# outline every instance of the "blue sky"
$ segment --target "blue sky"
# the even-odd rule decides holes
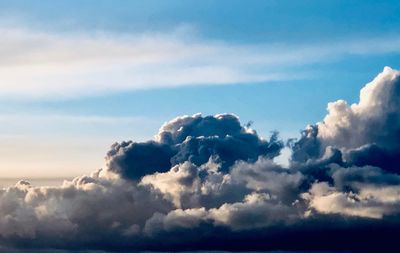
[[[0,31],[2,35],[0,54],[0,173],[5,177],[22,177],[74,176],[102,166],[102,159],[112,142],[129,139],[144,140],[151,138],[163,123],[179,115],[196,113],[213,114],[228,112],[237,114],[244,123],[252,120],[255,129],[266,138],[272,130],[278,130],[284,138],[295,137],[305,125],[322,120],[328,102],[343,99],[353,103],[358,100],[359,90],[387,65],[399,70],[400,50],[400,3],[396,1],[152,1],[98,1],[0,1]]]

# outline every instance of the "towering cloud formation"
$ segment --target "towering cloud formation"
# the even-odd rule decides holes
[[[325,154],[326,148],[331,147],[340,150],[344,156],[345,161],[349,164],[359,166],[370,165],[379,166],[385,169],[396,172],[400,172],[399,168],[395,166],[400,162],[400,83],[399,72],[385,66],[383,71],[370,83],[363,88],[360,93],[360,101],[356,104],[348,105],[346,101],[340,100],[328,104],[328,113],[323,121],[309,127],[304,131],[302,139],[294,145],[293,161],[304,162],[308,160],[321,158]]]
[[[227,171],[234,162],[240,160],[252,162],[256,161],[259,156],[264,156],[272,158],[278,155],[283,146],[282,142],[278,140],[276,133],[272,136],[269,142],[260,138],[254,130],[241,126],[238,118],[234,115],[226,114],[202,117],[199,113],[195,115],[179,117],[163,125],[156,137],[156,141],[150,141],[142,143],[130,142],[117,143],[113,145],[107,156],[108,166],[109,170],[116,172],[126,178],[134,180],[155,172],[167,172],[172,166],[187,162],[200,166],[205,163],[211,158],[217,158],[222,170]]]
[[[198,250],[203,249],[244,250],[295,249],[351,250],[378,249],[377,241],[393,246],[400,229],[400,72],[387,68],[361,90],[359,103],[350,105],[341,100],[328,104],[328,113],[322,122],[307,127],[299,140],[290,142],[292,153],[290,165],[286,168],[273,162],[285,144],[274,134],[266,141],[252,129],[240,124],[238,117],[228,114],[209,116],[196,115],[179,117],[163,125],[154,140],[139,143],[131,141],[113,144],[106,158],[106,167],[88,176],[78,177],[58,187],[35,187],[22,180],[14,186],[0,190],[0,244],[4,247],[122,250]]]

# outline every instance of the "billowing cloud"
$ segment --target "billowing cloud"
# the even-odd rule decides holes
[[[349,106],[346,101],[341,100],[328,104],[328,113],[322,122],[310,126],[304,131],[301,139],[293,145],[293,161],[304,162],[308,160],[318,159],[322,157],[325,153],[326,148],[330,147],[341,151],[344,159],[347,163],[359,166],[371,165],[378,166],[388,170],[397,172],[400,170],[395,166],[399,163],[400,151],[400,106],[400,72],[385,66],[383,71],[371,82],[366,85],[360,92],[360,101]]]
[[[118,251],[129,250],[376,250],[378,241],[389,247],[397,243],[395,236],[400,232],[400,172],[398,160],[400,149],[400,111],[399,102],[400,72],[386,67],[383,72],[361,90],[360,101],[352,106],[341,100],[328,105],[328,113],[322,122],[309,126],[303,131],[300,140],[290,140],[292,155],[289,167],[273,162],[285,145],[275,132],[266,140],[247,125],[242,125],[238,117],[232,114],[182,116],[165,123],[153,140],[142,142],[127,141],[113,144],[106,157],[105,167],[87,176],[80,176],[57,187],[36,187],[25,181],[19,181],[16,186],[0,189],[0,245],[5,248],[52,249],[76,250],[81,249]]]
[[[208,162],[210,158],[214,158],[218,160],[222,170],[227,170],[234,162],[239,160],[248,161],[255,161],[260,156],[265,156],[269,158],[275,158],[283,147],[282,141],[279,141],[276,134],[272,135],[269,141],[261,139],[255,131],[244,126],[241,126],[239,120],[236,116],[229,114],[202,117],[199,113],[195,115],[179,117],[163,125],[158,134],[155,141],[141,142],[143,143],[127,142],[117,143],[113,145],[111,151],[107,153],[108,168],[130,179],[140,179],[142,176],[156,172],[166,172],[173,166],[187,161],[199,166]],[[154,159],[154,154],[157,154],[157,159]]]

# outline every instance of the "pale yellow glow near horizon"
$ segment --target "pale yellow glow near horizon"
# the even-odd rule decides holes
[[[44,139],[31,137],[26,138],[14,137],[10,136],[0,138],[1,143],[0,148],[0,178],[19,178],[23,179],[36,178],[68,178],[84,174],[88,174],[104,165],[104,157],[110,143],[103,140],[98,141],[91,139],[82,140],[78,139],[64,138],[55,139],[49,138]]]
[[[69,178],[90,173],[104,166],[104,158],[111,145],[116,141],[133,140],[140,141],[151,138],[151,133],[156,132],[157,126],[153,130],[152,125],[158,126],[162,124],[142,117],[125,117],[109,116],[31,113],[22,114],[0,114],[0,178],[19,178],[23,179],[36,178]]]

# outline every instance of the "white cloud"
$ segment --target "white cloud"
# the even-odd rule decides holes
[[[277,72],[266,73],[253,73],[241,69],[246,62],[251,63],[255,53],[244,47],[232,47],[218,43],[209,43],[190,41],[177,34],[107,34],[103,33],[87,34],[53,34],[21,29],[17,28],[13,29],[0,28],[3,38],[0,44],[0,71],[1,79],[0,84],[1,94],[27,97],[91,95],[95,93],[103,93],[111,91],[144,89],[185,85],[218,83],[216,84],[283,79],[288,78]]]
[[[0,86],[1,96],[37,98],[52,98],[82,96],[127,90],[147,89],[188,85],[244,83],[302,78],[307,76],[307,72],[290,71],[289,66],[318,62],[348,54],[386,53],[400,50],[398,37],[342,41],[331,43],[308,45],[292,45],[270,44],[242,45],[189,37],[195,34],[178,28],[174,33],[120,34],[100,32],[84,33],[52,33],[23,28],[17,25],[13,28],[2,25],[0,29],[2,36],[0,44]]]
[[[45,122],[74,123],[78,123],[109,124],[124,124],[122,123],[131,124],[137,124],[145,122],[155,123],[159,121],[146,117],[137,116],[133,117],[123,116],[112,116],[90,115],[81,115],[59,114],[0,114],[0,123],[17,123],[17,124],[29,122],[29,124],[36,122]]]
[[[331,187],[325,182],[312,184],[313,185],[308,193],[303,194],[303,197],[309,201],[309,207],[321,213],[328,214],[338,214],[352,216],[365,217],[369,218],[380,219],[385,215],[396,213],[398,212],[399,196],[400,188],[398,185],[392,186],[384,186],[364,185],[360,186],[359,193],[337,191],[334,187]]]
[[[389,67],[385,67],[383,71],[376,78],[360,90],[360,101],[349,106],[346,101],[340,100],[328,104],[328,113],[322,122],[318,123],[319,137],[331,145],[350,148],[359,147],[368,143],[376,142],[379,143],[386,142],[387,147],[396,146],[397,143],[388,145],[396,138],[386,132],[382,133],[384,129],[385,131],[392,130],[398,128],[398,121],[391,119],[391,116],[398,115],[398,87],[400,72]]]

